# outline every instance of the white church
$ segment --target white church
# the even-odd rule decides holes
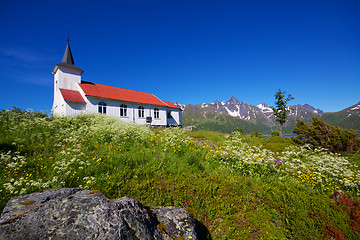
[[[53,116],[71,116],[83,113],[96,113],[105,114],[116,117],[124,121],[140,124],[149,124],[153,126],[163,127],[170,126],[182,126],[182,110],[171,102],[161,100],[151,93],[148,93],[120,88],[81,80],[81,76],[84,71],[75,65],[71,51],[70,46],[68,41],[63,58],[61,63],[57,64],[52,71],[54,75],[54,100],[52,110]]]

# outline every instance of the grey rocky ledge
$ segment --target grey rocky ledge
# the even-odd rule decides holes
[[[5,207],[1,215],[0,222],[0,239],[76,239],[158,239],[170,240],[173,239],[198,239],[196,229],[196,221],[191,214],[182,208],[168,207],[147,208],[133,199],[126,197],[111,200],[105,195],[98,191],[83,190],[76,188],[58,188],[16,197],[10,200]]]

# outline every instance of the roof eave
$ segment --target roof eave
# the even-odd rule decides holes
[[[86,102],[77,101],[73,100],[69,100],[63,99],[67,102],[69,102],[82,104],[86,104]]]
[[[104,100],[108,99],[106,100],[120,101],[130,103],[142,104],[149,105],[157,106],[168,107],[167,105],[164,105],[149,103],[142,102],[130,101],[117,99],[109,98],[102,97],[90,95],[89,94],[85,94],[86,97],[90,97]]]
[[[182,109],[177,107],[174,107],[166,106],[171,109],[175,109],[177,110],[184,111]]]
[[[75,71],[80,73],[81,75],[84,71],[82,69],[78,68],[73,68],[64,66],[60,66],[58,63],[54,68],[52,72],[54,74],[56,73],[59,68],[63,68],[69,70]]]

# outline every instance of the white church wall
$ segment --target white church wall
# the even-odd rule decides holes
[[[98,113],[99,111],[99,104],[102,102],[106,104],[106,115],[112,116],[114,117],[118,117],[120,116],[119,107],[120,106],[117,101],[107,99],[103,99],[97,98],[87,97],[86,111],[92,113]]]
[[[182,117],[181,113],[182,114],[181,110],[175,109],[169,109],[167,110],[171,112],[171,114],[170,112],[171,117],[169,116],[167,119],[167,124],[170,125],[182,125]]]
[[[68,116],[73,116],[81,114],[85,112],[85,104],[83,103],[69,102],[68,101],[66,105],[65,103],[65,115]]]
[[[166,117],[166,109],[165,107],[153,106],[152,105],[151,113],[152,121],[151,125],[158,126],[166,126],[167,124]],[[155,108],[159,109],[159,118],[155,118],[154,112],[155,114]]]
[[[72,90],[78,90],[78,85],[81,81],[81,74],[78,72],[65,69],[61,68],[60,70],[60,68],[56,71],[55,76],[55,82],[58,81],[58,88],[60,88]],[[58,80],[62,79],[61,80],[61,81]]]
[[[147,124],[146,121],[146,117],[151,117],[151,111],[149,106],[145,105],[138,104],[140,105],[134,104],[133,106],[134,112],[135,122],[139,124]],[[139,113],[139,108],[141,105],[144,109],[144,113],[143,118]]]
[[[98,107],[100,102],[104,102],[106,105],[106,115],[112,116],[120,119],[127,122],[134,122],[140,124],[148,124],[145,119],[150,116],[152,119],[151,125],[163,126],[167,126],[167,112],[165,107],[156,106],[152,105],[140,104],[134,104],[126,102],[106,99],[102,99],[91,97],[87,97],[86,103],[86,111],[92,113],[98,113]],[[125,104],[127,108],[126,109],[126,116],[120,116],[120,104]],[[139,108],[141,105],[144,109],[144,113],[143,117],[139,115]],[[154,115],[155,108],[159,108],[159,118],[155,118]]]
[[[60,91],[56,91],[54,94],[54,101],[52,109],[52,112],[54,116],[66,116],[66,107],[67,103],[65,101],[62,97]]]

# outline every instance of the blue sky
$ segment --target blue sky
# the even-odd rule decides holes
[[[296,97],[290,104],[308,104],[327,112],[339,111],[360,102],[360,0],[303,0],[299,1],[237,0],[155,0],[101,1],[13,1],[0,2],[0,99],[0,109],[9,109],[13,106],[40,111],[50,112],[53,100],[53,79],[52,70],[56,64],[60,63],[67,43],[68,31],[70,35],[70,44],[76,65],[84,70],[82,80],[152,93],[162,100],[176,101],[187,104],[229,100],[233,96],[244,102],[256,105],[261,102],[274,106],[274,94],[278,88]]]

